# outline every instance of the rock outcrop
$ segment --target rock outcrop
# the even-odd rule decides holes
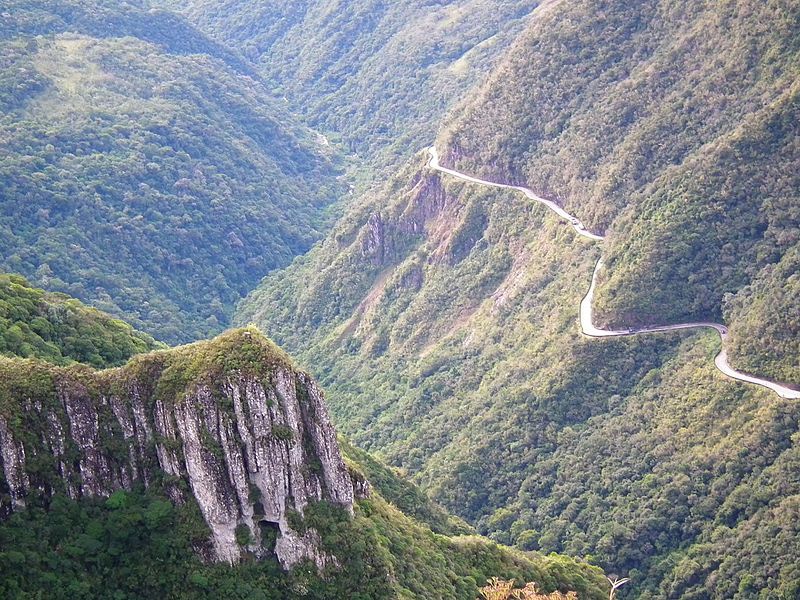
[[[123,368],[96,372],[84,367],[58,368],[34,360],[6,360],[2,371],[21,374],[0,383],[0,516],[24,507],[28,500],[45,503],[56,492],[74,497],[105,497],[120,489],[131,490],[135,485],[159,486],[177,503],[196,501],[211,531],[212,559],[237,563],[246,551],[260,557],[274,553],[286,569],[308,558],[320,568],[336,564],[336,559],[321,550],[318,532],[307,528],[297,532],[290,524],[313,502],[327,501],[353,512],[354,484],[342,458],[320,389],[309,376],[296,370],[284,354],[255,330],[229,332],[215,340],[138,357]]]

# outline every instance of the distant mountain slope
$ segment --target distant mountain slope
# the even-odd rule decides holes
[[[800,405],[760,388],[731,381],[716,370],[712,360],[719,347],[715,334],[691,332],[596,340],[580,336],[578,305],[585,292],[601,247],[583,239],[544,208],[515,193],[489,190],[428,171],[422,154],[379,193],[364,198],[319,246],[284,270],[271,275],[240,305],[237,321],[258,323],[308,366],[327,387],[334,420],[359,445],[409,472],[435,500],[498,540],[525,548],[593,556],[607,571],[633,575],[633,598],[730,598],[738,585],[791,595],[800,583],[794,558],[800,551],[793,509],[800,485],[788,472],[797,450]],[[764,545],[775,531],[775,546]]]
[[[75,361],[98,367],[116,366],[126,361],[135,354],[149,351],[162,346],[148,335],[135,330],[129,325],[65,295],[49,293],[30,286],[26,280],[20,276],[0,274],[0,355],[28,358],[34,357],[58,364],[66,364]]]
[[[340,192],[329,156],[319,148],[314,135],[294,122],[238,59],[191,28],[182,18],[135,3],[14,0],[1,30],[0,163],[0,266],[23,274],[39,285],[76,296],[170,342],[192,339],[220,330],[228,321],[233,303],[271,269],[282,265],[309,247],[325,226],[324,210]]]
[[[356,204],[319,246],[280,273],[271,274],[239,307],[239,322],[255,321],[308,364],[329,388],[335,421],[355,442],[409,472],[436,500],[494,538],[526,548],[592,555],[605,569],[634,577],[627,596],[646,598],[706,598],[795,597],[800,589],[796,508],[800,484],[791,473],[799,444],[800,406],[761,389],[727,380],[712,365],[719,343],[707,333],[660,334],[624,339],[590,340],[579,335],[578,306],[600,254],[607,260],[596,304],[602,321],[619,326],[712,318],[730,323],[733,364],[760,375],[800,383],[797,283],[798,213],[797,7],[786,3],[663,3],[551,3],[539,12],[497,73],[444,123],[438,145],[444,164],[490,179],[522,182],[566,205],[592,227],[610,234],[604,245],[583,240],[545,209],[512,192],[489,190],[430,172],[421,153],[383,187]]]
[[[597,308],[601,321],[615,326],[729,318],[735,347],[731,356],[743,367],[800,384],[800,322],[789,298],[796,286],[790,266],[800,241],[800,153],[796,141],[800,132],[800,5],[782,0],[753,4],[745,1],[684,3],[671,0],[605,3],[601,11],[594,2],[554,2],[537,17],[489,82],[450,118],[439,141],[445,164],[492,178],[525,182],[545,196],[560,200],[597,231],[609,230],[605,276],[599,285]],[[768,349],[748,340],[765,339]]]
[[[384,164],[397,162],[398,157],[405,159],[433,137],[433,131],[446,109],[484,76],[521,29],[539,0],[462,0],[437,4],[422,0],[315,0],[263,2],[252,0],[164,0],[163,4],[183,8],[190,19],[200,28],[249,57],[292,105],[314,126],[337,135],[353,151]]]
[[[170,54],[206,54],[222,60],[235,70],[248,74],[253,73],[252,66],[229,49],[213,41],[193,27],[183,18],[176,14],[151,8],[156,3],[145,0],[121,0],[114,2],[107,0],[94,0],[82,3],[60,0],[45,0],[33,3],[28,0],[8,0],[4,6],[6,12],[0,26],[0,39],[13,39],[22,36],[52,35],[67,31],[97,38],[131,36],[160,46]]]

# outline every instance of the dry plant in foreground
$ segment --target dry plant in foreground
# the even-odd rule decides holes
[[[569,592],[566,594],[557,591],[549,594],[543,594],[538,592],[536,583],[530,582],[526,584],[524,588],[518,589],[513,589],[514,584],[514,580],[507,581],[494,577],[487,581],[487,585],[480,589],[481,596],[486,600],[577,600],[579,596],[574,592]]]

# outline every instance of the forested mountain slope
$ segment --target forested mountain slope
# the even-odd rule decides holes
[[[149,351],[161,347],[151,336],[135,330],[129,325],[63,294],[48,293],[43,290],[32,287],[24,278],[14,275],[0,274],[0,354],[26,358],[35,357],[59,364],[64,364],[74,361],[101,367],[115,366],[124,362],[135,354]]]
[[[800,153],[796,141],[800,132],[800,8],[795,1],[777,0],[755,4],[743,1],[686,3],[667,0],[612,1],[599,8],[594,2],[554,3],[540,14],[477,97],[468,99],[446,125],[439,141],[446,165],[499,180],[524,182],[547,197],[559,200],[595,230],[610,233],[604,251],[607,267],[597,293],[600,322],[617,326],[725,318],[733,332],[733,359],[741,368],[800,384],[800,321],[797,312],[796,256],[800,239]]]
[[[149,10],[144,3],[100,0],[91,2],[14,0],[4,5],[0,38],[0,262],[4,270],[22,273],[36,284],[81,298],[169,342],[192,339],[220,330],[229,320],[234,302],[272,268],[284,265],[311,245],[325,226],[324,210],[341,191],[334,166],[311,132],[296,125],[248,67],[173,14]]]
[[[800,582],[793,558],[800,550],[792,508],[800,483],[786,471],[796,450],[800,406],[766,390],[725,379],[712,365],[719,341],[710,333],[676,333],[594,341],[580,336],[578,309],[600,249],[520,194],[490,190],[448,179],[425,169],[422,155],[378,195],[367,199],[339,224],[323,244],[285,270],[270,276],[240,307],[240,322],[256,321],[300,357],[328,387],[334,420],[355,442],[410,472],[438,501],[498,539],[527,548],[593,555],[606,570],[634,574],[637,596],[678,598],[686,592],[722,599],[752,572],[751,586],[790,593]],[[779,542],[767,551],[762,541],[780,530]],[[758,485],[758,502],[744,492]],[[739,540],[732,549],[724,544],[729,534]]]
[[[357,503],[354,517],[318,506],[308,521],[321,530],[325,547],[340,556],[343,567],[318,574],[313,567],[301,567],[287,573],[274,560],[249,560],[235,566],[203,562],[195,553],[195,546],[207,533],[194,505],[173,506],[162,493],[120,492],[106,500],[73,502],[59,496],[47,512],[30,509],[0,525],[0,537],[5,551],[0,556],[0,590],[6,597],[26,599],[44,596],[56,600],[108,597],[112,593],[128,598],[164,597],[186,600],[228,598],[283,600],[287,598],[377,600],[432,598],[451,600],[474,600],[489,577],[499,576],[537,582],[541,590],[578,590],[581,599],[598,600],[608,597],[601,570],[564,556],[517,552],[478,537],[450,538],[437,534],[392,506],[377,493]]]
[[[0,544],[0,595],[10,598],[94,598],[98,597],[384,599],[424,597],[475,600],[478,586],[492,576],[535,582],[547,590],[577,590],[586,599],[605,598],[603,572],[585,563],[560,556],[513,551],[481,538],[440,536],[388,503],[365,479],[379,474],[378,490],[414,490],[358,451],[342,457],[318,386],[257,330],[227,332],[213,340],[136,357],[121,368],[96,371],[80,364],[62,368],[34,359],[0,359]]]
[[[374,160],[381,166],[409,157],[419,146],[428,143],[439,120],[449,106],[482,80],[523,26],[538,0],[460,0],[446,3],[421,0],[314,0],[263,2],[255,0],[165,0],[161,3],[182,9],[196,25],[252,60],[280,94],[285,94],[289,105],[312,125],[339,138],[350,150]]]
[[[578,307],[600,254],[608,261],[597,304],[605,323],[628,324],[725,317],[731,324],[735,364],[758,374],[798,383],[797,280],[796,84],[796,7],[777,3],[604,3],[563,2],[543,8],[496,75],[444,124],[438,146],[445,165],[492,179],[521,182],[565,204],[591,227],[610,233],[604,245],[585,240],[541,206],[519,194],[462,183],[427,170],[422,152],[379,191],[366,195],[312,252],[270,277],[239,306],[238,322],[254,321],[307,364],[329,388],[335,422],[360,445],[407,469],[438,501],[498,539],[524,547],[593,555],[606,570],[633,575],[629,598],[793,598],[799,593],[797,507],[800,483],[795,474],[800,406],[768,391],[726,379],[712,365],[719,346],[714,334],[687,332],[592,341],[579,335]]]

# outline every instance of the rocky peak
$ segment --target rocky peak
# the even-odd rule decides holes
[[[45,504],[55,492],[75,497],[103,497],[138,484],[162,487],[175,503],[196,500],[211,532],[211,558],[235,563],[247,552],[259,557],[274,553],[286,569],[308,558],[322,568],[336,561],[320,550],[318,534],[312,529],[294,530],[292,524],[312,502],[327,501],[352,511],[355,487],[341,454],[321,391],[307,374],[295,370],[287,356],[254,329],[230,332],[212,341],[137,357],[123,368],[98,372],[82,367],[58,368],[35,360],[4,360],[0,368],[7,375],[0,384],[0,515],[22,508],[30,501]],[[274,549],[266,540],[278,533]]]

